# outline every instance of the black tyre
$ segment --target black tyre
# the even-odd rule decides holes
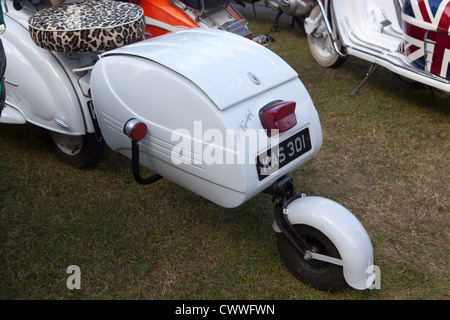
[[[81,136],[72,136],[54,132],[48,131],[50,146],[55,155],[64,163],[70,166],[78,168],[86,168],[96,165],[104,151],[105,146],[104,142],[98,142],[95,134],[91,133]]]
[[[323,18],[320,25],[315,32],[307,35],[308,41],[308,45],[312,56],[321,66],[335,68],[339,67],[347,59],[340,56],[334,49],[333,45],[332,40],[327,30],[326,25]],[[311,12],[309,17],[314,20],[320,13],[321,11],[319,6],[316,6]]]
[[[322,261],[312,259],[307,261],[292,244],[283,233],[277,233],[277,246],[282,259],[287,267],[295,277],[304,283],[310,285],[316,289],[325,291],[332,290],[341,290],[347,288],[348,286],[344,279],[342,266],[332,264]],[[328,237],[318,230],[309,225],[294,225],[295,230],[304,238],[311,251],[340,259],[341,258],[337,249]]]

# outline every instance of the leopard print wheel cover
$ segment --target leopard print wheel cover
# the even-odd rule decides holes
[[[91,52],[109,50],[138,41],[143,37],[145,29],[145,17],[142,8],[135,4],[105,0],[103,1],[89,1],[81,3],[64,4],[56,7],[47,8],[37,12],[29,18],[29,31],[32,38],[37,45],[48,50],[63,52]]]

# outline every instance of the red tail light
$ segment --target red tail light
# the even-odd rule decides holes
[[[296,115],[295,114],[296,102],[290,101],[275,101],[263,107],[259,112],[260,119],[263,126],[267,131],[267,135],[271,136],[273,130],[278,130],[278,132],[283,132],[288,130],[295,126],[297,123]]]
[[[135,119],[131,119],[126,122],[126,123],[123,130],[126,135],[130,138],[135,141],[139,141],[143,139],[147,133],[147,128],[146,124]]]

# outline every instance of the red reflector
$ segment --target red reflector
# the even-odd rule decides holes
[[[146,124],[135,119],[131,119],[125,124],[124,129],[124,133],[130,138],[135,141],[139,141],[143,139],[146,136],[147,132],[147,128]]]
[[[133,127],[131,133],[131,138],[136,141],[139,141],[143,139],[147,133],[147,127],[144,123],[140,122]]]
[[[288,130],[295,126],[297,123],[296,115],[295,114],[296,102],[290,101],[277,101],[279,102],[274,102],[262,108],[259,113],[261,121],[269,136],[271,135],[273,130],[278,130],[278,132],[283,132]]]

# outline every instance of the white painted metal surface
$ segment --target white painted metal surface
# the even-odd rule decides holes
[[[123,124],[133,117],[145,122],[149,129],[149,134],[141,143],[141,164],[198,194],[224,207],[236,207],[262,191],[278,178],[310,160],[319,151],[322,141],[321,129],[318,116],[310,97],[297,75],[284,61],[267,49],[245,38],[217,30],[192,29],[149,40],[103,54],[94,68],[91,81],[94,102],[103,134],[110,148],[126,155],[130,154],[130,141],[122,132]],[[245,145],[247,132],[258,132],[263,129],[258,114],[260,109],[268,103],[279,99],[297,102],[296,114],[298,122],[295,127],[279,135],[279,142],[284,140],[305,128],[309,128],[313,146],[311,150],[279,170],[277,174],[259,181],[254,158],[265,149],[258,147],[259,142],[267,149],[272,141],[265,135],[252,146]],[[183,152],[184,159],[182,164],[174,164],[173,153],[181,153],[180,147],[184,140],[191,147],[190,152]],[[211,149],[224,156],[211,163],[206,158]],[[249,72],[257,76],[261,84],[255,84],[249,76]],[[214,139],[205,139],[205,134],[216,132]],[[174,137],[174,132],[181,134]]]

